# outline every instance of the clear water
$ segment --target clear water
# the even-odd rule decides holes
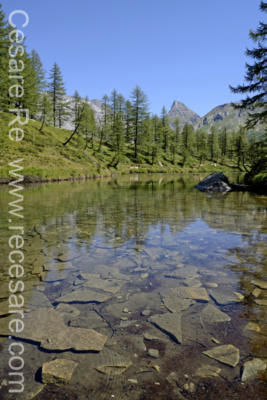
[[[133,175],[121,178],[77,183],[63,183],[31,186],[24,189],[25,266],[25,325],[36,310],[56,310],[64,320],[65,327],[92,329],[107,337],[104,348],[100,352],[48,349],[40,343],[32,331],[22,339],[25,347],[24,360],[25,390],[23,395],[10,395],[5,381],[8,377],[8,342],[6,331],[10,317],[5,312],[9,281],[8,268],[8,222],[7,205],[10,200],[7,187],[0,188],[0,204],[2,215],[0,226],[1,260],[0,340],[1,345],[0,378],[0,399],[7,399],[58,399],[178,399],[212,399],[217,389],[216,398],[265,398],[264,375],[250,382],[241,383],[242,370],[245,362],[254,358],[267,359],[267,341],[266,312],[267,290],[263,289],[255,296],[253,279],[267,280],[266,246],[267,230],[267,197],[247,193],[231,193],[224,196],[209,196],[194,189],[194,185],[204,176],[153,175],[149,176]],[[42,386],[40,369],[44,363],[57,358],[69,359],[79,363],[68,384]],[[181,302],[185,297],[192,302],[179,312],[181,319],[182,344],[166,329],[153,323],[153,316],[176,312],[177,299]],[[234,368],[202,353],[219,345],[234,345],[240,352],[238,363]],[[62,298],[78,290],[106,295],[107,299],[98,301],[81,297],[62,303]],[[203,310],[210,304],[230,318],[226,321],[219,322],[211,315],[207,317]],[[210,378],[198,376],[202,365],[220,369],[218,376]],[[47,340],[53,340],[53,327],[47,326]],[[148,349],[159,350],[158,358],[150,357]],[[57,306],[67,304],[74,307],[71,312]],[[207,299],[199,297],[199,288],[204,292]],[[194,390],[188,390],[189,383],[194,383]],[[147,340],[147,333],[157,338]],[[98,366],[104,366],[104,372],[99,370]],[[173,382],[171,372],[176,374]]]

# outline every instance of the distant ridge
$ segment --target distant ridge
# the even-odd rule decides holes
[[[212,110],[202,117],[199,117],[197,114],[182,103],[177,101],[174,101],[168,115],[172,126],[175,119],[179,118],[182,126],[188,123],[193,125],[195,129],[202,129],[209,130],[213,126],[219,129],[236,129],[241,126],[245,124],[247,117],[247,111],[237,109],[233,107],[232,103],[228,103],[220,105],[212,109]]]

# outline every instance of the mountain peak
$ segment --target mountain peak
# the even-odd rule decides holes
[[[171,108],[168,114],[170,119],[170,120],[174,120],[175,118],[179,118],[181,125],[185,125],[186,123],[190,123],[194,124],[200,119],[199,115],[189,108],[183,103],[176,100],[174,100]]]

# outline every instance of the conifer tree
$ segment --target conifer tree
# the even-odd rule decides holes
[[[145,119],[147,115],[148,106],[147,102],[147,98],[145,94],[138,85],[132,91],[131,95],[132,103],[132,118],[133,132],[134,152],[134,156],[135,160],[137,160],[139,151],[140,137],[142,133],[142,124]]]
[[[36,50],[32,50],[30,54],[30,61],[32,66],[35,73],[36,84],[36,88],[39,93],[43,92],[47,87],[47,85],[45,77],[45,73],[41,59],[37,51]]]
[[[39,102],[39,107],[41,126],[39,130],[41,132],[42,132],[45,125],[50,123],[52,119],[52,106],[51,99],[48,93],[44,92],[41,96]]]
[[[60,68],[55,62],[50,72],[49,81],[49,92],[51,96],[53,111],[53,118],[54,128],[58,124],[59,126],[62,125],[62,120],[66,111],[66,107],[64,103],[65,89],[62,74]]]
[[[246,54],[255,61],[251,64],[246,63],[246,73],[245,78],[246,84],[235,87],[230,86],[231,90],[235,93],[247,94],[247,97],[236,107],[243,109],[250,109],[247,125],[248,128],[254,127],[258,122],[267,124],[267,103],[266,99],[267,73],[267,49],[266,45],[267,31],[267,24],[263,22],[260,22],[258,28],[254,31],[250,30],[250,38],[255,42],[256,47],[252,49],[247,49]],[[267,11],[267,1],[261,1],[260,8],[263,13]]]
[[[219,154],[219,148],[218,137],[217,132],[215,127],[213,126],[211,129],[211,131],[208,136],[207,146],[208,146],[209,159],[214,162],[217,161]]]
[[[99,132],[100,135],[99,140],[99,144],[98,151],[101,151],[101,149],[103,142],[108,136],[110,132],[110,114],[109,97],[105,94],[102,99],[102,106],[101,104],[102,113],[101,124]]]
[[[164,105],[161,112],[162,130],[162,134],[164,142],[163,144],[163,148],[165,152],[166,153],[168,149],[169,141],[169,136],[170,132],[169,121],[167,114],[167,111]]]

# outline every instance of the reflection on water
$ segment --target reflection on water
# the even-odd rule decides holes
[[[108,399],[113,397],[121,399],[168,399],[187,398],[200,399],[211,398],[208,393],[218,386],[223,400],[238,392],[240,400],[251,392],[251,398],[265,399],[263,378],[267,354],[267,330],[266,326],[267,294],[266,238],[267,234],[266,197],[245,193],[231,193],[225,196],[208,196],[192,188],[202,177],[161,176],[134,176],[111,180],[80,183],[65,183],[28,187],[25,191],[25,329],[18,337],[25,342],[25,393],[23,398],[49,399],[53,392],[58,400],[67,394],[68,399]],[[7,339],[8,333],[8,288],[7,205],[9,200],[7,188],[0,188],[0,205],[4,217],[0,226],[0,239],[2,254],[0,293],[0,333],[1,337],[0,385],[3,399],[13,399],[5,385],[5,377],[8,373]],[[58,371],[63,368],[59,361],[49,362],[60,359],[75,361],[64,368],[70,369],[66,385],[55,387],[50,383],[59,383]],[[38,372],[43,365],[43,376]]]

